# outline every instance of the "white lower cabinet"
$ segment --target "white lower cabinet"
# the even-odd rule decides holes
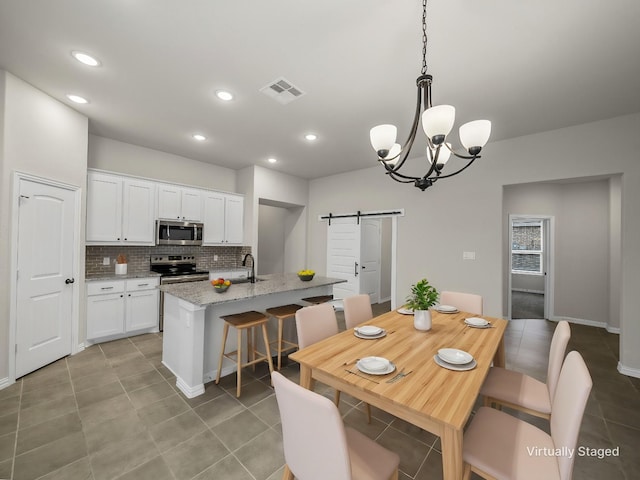
[[[138,278],[123,280],[95,281],[87,282],[87,340],[95,343],[125,337],[131,334],[157,330],[159,314],[159,291],[156,287],[160,284],[158,276],[149,278]]]

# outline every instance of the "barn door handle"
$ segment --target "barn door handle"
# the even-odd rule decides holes
[[[355,262],[354,269],[354,275],[357,276],[358,276],[359,272],[358,271],[358,262]]]
[[[75,280],[74,278],[69,279],[68,277],[65,281],[65,284],[72,284],[76,281]]]

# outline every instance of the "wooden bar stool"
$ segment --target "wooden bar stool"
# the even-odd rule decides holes
[[[270,372],[273,373],[273,367],[266,326],[268,319],[263,313],[255,311],[249,311],[220,317],[225,321],[224,326],[220,357],[219,357],[217,374],[215,384],[219,383],[222,366],[223,357],[226,357],[237,363],[237,398],[241,393],[241,371],[243,367],[250,366],[265,360],[268,363]],[[236,328],[237,332],[237,350],[232,352],[225,353],[225,346],[230,326]],[[255,343],[254,327],[261,327],[262,327],[263,338],[265,346],[266,354],[256,350]],[[242,364],[242,332],[247,330],[247,362]]]
[[[283,339],[283,328],[284,320],[288,318],[294,318],[297,311],[303,307],[301,305],[293,304],[289,304],[287,305],[279,306],[266,309],[266,312],[273,317],[278,318],[278,336],[276,341],[271,343],[276,345],[277,353],[277,370],[281,370],[281,363],[282,353],[298,348],[298,344]]]
[[[312,297],[302,298],[302,300],[313,304],[321,304],[333,300],[333,295],[322,295],[320,296],[316,296]]]

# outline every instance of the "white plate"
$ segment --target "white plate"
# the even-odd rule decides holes
[[[364,325],[366,326],[356,327],[355,326],[354,331],[355,331],[361,335],[366,336],[373,336],[378,335],[384,330],[381,328],[376,326],[372,326]]]
[[[385,337],[387,334],[386,330],[383,329],[378,335],[363,335],[359,334],[354,328],[354,334],[357,338],[364,339],[377,339]]]
[[[413,310],[402,307],[404,308],[398,308],[397,312],[403,315],[412,315],[414,314]]]
[[[441,313],[456,313],[459,311],[456,307],[448,305],[439,305],[435,307],[435,311],[436,310]]]
[[[467,325],[468,327],[476,329],[489,329],[493,327],[489,322],[487,325],[481,326],[476,326],[468,324]]]
[[[475,359],[468,364],[460,365],[451,364],[442,360],[437,354],[433,356],[435,363],[440,366],[447,369],[457,371],[466,371],[471,370],[477,366],[477,363]]]
[[[470,326],[481,327],[485,327],[490,324],[489,323],[489,322],[482,318],[476,317],[470,317],[472,318],[467,318],[463,321],[468,325]]]
[[[395,364],[381,357],[366,357],[356,362],[356,366],[361,372],[373,375],[385,375],[393,372],[396,368]],[[372,370],[366,367],[369,362],[367,360],[373,358],[380,359],[386,361],[386,367],[382,370]],[[385,365],[382,361],[380,364]]]
[[[451,348],[444,348],[438,350],[438,356],[447,363],[459,365],[470,363],[473,359],[472,355],[462,350]]]

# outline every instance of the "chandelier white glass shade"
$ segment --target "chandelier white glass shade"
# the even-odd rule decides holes
[[[371,143],[378,156],[378,160],[385,168],[388,175],[396,181],[403,183],[412,183],[423,191],[438,180],[456,175],[466,169],[478,158],[481,151],[488,141],[491,131],[491,122],[487,120],[477,120],[463,124],[459,129],[459,139],[465,151],[455,151],[447,140],[455,122],[455,107],[448,105],[432,106],[431,93],[432,76],[427,74],[426,55],[427,38],[426,33],[426,0],[423,0],[422,28],[423,32],[422,67],[421,75],[417,79],[417,104],[412,126],[408,137],[403,146],[397,143],[397,127],[389,124],[378,125],[370,130]],[[399,172],[409,155],[415,139],[420,121],[427,140],[427,172],[422,176],[412,176]],[[450,172],[442,172],[452,154],[456,157],[466,161],[463,166]]]

